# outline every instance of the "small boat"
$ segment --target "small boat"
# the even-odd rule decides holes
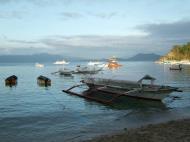
[[[44,76],[40,75],[37,79],[37,82],[39,86],[43,86],[48,87],[46,86],[51,86],[51,80],[48,78]]]
[[[42,68],[44,67],[44,65],[39,63],[37,63],[36,62],[35,67]]]
[[[66,68],[62,68],[64,69],[61,69],[58,71],[60,75],[68,76],[72,76],[72,75],[74,71],[71,70]]]
[[[60,61],[57,61],[52,64],[61,65],[65,65],[70,63],[68,62],[67,62],[64,60]]]
[[[178,92],[182,92],[176,87],[158,85],[154,85],[155,78],[152,77],[148,75],[147,75],[138,81],[117,80],[101,78],[87,78],[81,81],[83,83],[70,88],[62,91],[65,92],[69,94],[74,95],[95,101],[107,104],[113,103],[115,101],[122,98],[129,98],[145,99],[150,100],[161,101],[166,97],[172,92],[176,91]],[[83,94],[77,93],[70,90],[82,85],[87,85],[89,89],[85,90]],[[150,80],[151,84],[144,84],[143,81],[146,80]],[[103,95],[99,95],[103,93],[105,94]]]
[[[106,67],[106,64],[102,63],[103,62],[94,61],[90,61],[90,63],[89,61],[87,65],[90,66],[92,66],[103,67],[101,68]]]
[[[116,57],[113,57],[109,59],[107,66],[109,69],[114,69],[122,66],[122,65],[118,63]]]
[[[177,65],[173,65],[168,69],[173,70],[177,70],[181,71],[182,69],[182,68],[181,64]]]
[[[17,76],[13,75],[8,77],[5,79],[5,85],[8,86],[13,87],[11,86],[16,86],[17,84],[17,78],[18,80]]]
[[[103,68],[102,67],[90,66],[92,67],[88,66],[82,66],[78,65],[75,72],[73,73],[87,74],[95,74],[103,70]]]

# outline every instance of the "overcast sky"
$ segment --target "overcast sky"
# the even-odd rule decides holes
[[[138,53],[154,53],[162,55],[166,53],[171,49],[172,45],[185,43],[190,41],[190,0],[0,0],[0,54],[26,54],[45,53],[69,55],[70,56],[99,58],[112,56],[114,55],[118,57],[128,57]]]

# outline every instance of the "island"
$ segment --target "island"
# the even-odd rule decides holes
[[[132,57],[125,59],[125,61],[154,61],[158,60],[161,56],[153,53],[146,53],[148,54],[142,53],[138,53],[140,54],[137,54]]]
[[[190,42],[186,43],[188,44],[179,45],[175,45],[171,50],[171,51],[164,56],[163,56],[157,61],[156,61],[157,63],[172,64],[186,64],[190,65]]]

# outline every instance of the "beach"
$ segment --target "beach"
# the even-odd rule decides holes
[[[125,129],[121,132],[116,134],[110,135],[108,135],[102,136],[85,142],[189,142],[190,140],[190,119],[182,119],[184,120],[179,120],[171,121],[163,123],[157,124],[152,125],[152,124],[138,128],[130,129],[129,130]]]
[[[178,64],[186,65],[190,65],[190,61],[188,60],[179,60],[181,61],[173,60],[164,60],[160,61],[155,61],[155,63],[162,64],[169,64],[173,65]]]

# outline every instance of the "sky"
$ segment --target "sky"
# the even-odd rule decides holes
[[[164,55],[171,49],[173,45],[179,44],[183,44],[190,41],[190,0],[0,0],[0,55],[9,54],[36,54],[41,53],[58,54],[76,57],[97,58],[106,58],[110,56],[124,57],[129,57],[139,53],[155,53],[160,55]]]

